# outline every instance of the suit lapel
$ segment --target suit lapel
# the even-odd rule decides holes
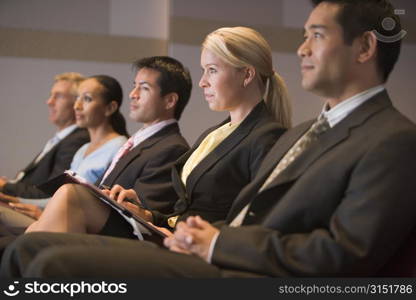
[[[275,186],[294,180],[304,173],[310,165],[325,153],[349,137],[352,129],[361,125],[370,117],[389,105],[391,106],[391,103],[386,92],[385,91],[371,98],[363,104],[343,120],[332,128],[320,136],[317,142],[312,145],[307,149],[290,165],[277,176],[265,190],[269,189]]]
[[[222,157],[229,153],[234,148],[240,144],[241,142],[251,131],[255,127],[259,120],[268,116],[267,110],[263,101],[261,101],[234,131],[224,140],[210,153],[194,168],[187,178],[186,187],[189,196],[192,192],[196,184],[203,175],[214,165],[220,161]],[[230,121],[228,119],[220,124],[217,128]]]
[[[312,163],[325,153],[349,137],[351,130],[356,127],[360,126],[369,118],[383,109],[392,105],[386,91],[384,91],[367,101],[347,117],[335,126],[320,136],[318,142],[313,145],[277,176],[264,191],[277,186],[294,180],[303,174]],[[304,123],[290,130],[279,139],[266,156],[261,165],[256,177],[239,195],[233,205],[227,218],[228,221],[233,220],[238,213],[250,202],[258,195],[258,191],[277,164],[302,135],[308,130],[314,121],[314,120]]]
[[[264,182],[281,159],[296,142],[309,128],[314,121],[312,120],[304,123],[288,131],[280,137],[265,157],[259,168],[257,175],[250,184],[246,186],[235,200],[226,219],[231,221],[253,198]]]
[[[42,161],[46,159],[51,156],[53,156],[57,149],[58,145],[60,145],[64,140],[68,138],[73,134],[80,130],[80,128],[75,128],[74,130],[63,139],[61,140],[52,147],[37,163],[35,163],[36,159],[42,152],[42,151],[38,153],[32,161],[23,171],[23,172],[27,173],[33,169]]]
[[[141,154],[143,150],[153,146],[156,143],[164,139],[168,135],[174,132],[179,132],[179,128],[176,122],[173,124],[169,125],[164,128],[152,136],[148,138],[135,147],[118,161],[115,167],[107,177],[104,182],[107,185],[112,186],[121,173],[124,171],[127,166]]]

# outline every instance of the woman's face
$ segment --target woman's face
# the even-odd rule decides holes
[[[78,89],[78,96],[74,106],[76,122],[79,127],[86,128],[95,128],[103,124],[107,120],[108,110],[108,104],[107,106],[101,96],[102,94],[103,88],[99,82],[93,78],[89,78],[91,79],[87,79],[81,83]]]
[[[203,90],[205,98],[208,103],[211,110],[218,111],[229,111],[235,109],[241,102],[242,97],[241,96],[244,91],[243,85],[244,81],[245,73],[243,68],[239,69],[232,66],[226,63],[211,51],[204,48],[201,54],[201,65],[203,72],[199,85]]]

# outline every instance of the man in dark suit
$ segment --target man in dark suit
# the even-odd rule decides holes
[[[44,148],[33,160],[28,166],[18,173],[17,177],[13,180],[9,180],[5,178],[0,178],[0,197],[5,201],[19,201],[13,197],[27,198],[45,198],[49,196],[38,189],[36,185],[40,184],[70,168],[71,162],[76,151],[89,140],[88,132],[84,129],[77,128],[75,124],[75,116],[73,108],[77,95],[77,88],[79,84],[84,78],[80,73],[64,73],[55,76],[54,83],[47,103],[49,110],[49,121],[57,127],[58,131],[54,137],[46,144]]]
[[[39,233],[24,236],[9,249],[2,262],[2,274],[10,276],[102,276],[148,278],[211,277],[312,276],[374,276],[409,238],[416,225],[416,190],[412,179],[416,164],[416,127],[393,107],[383,86],[399,55],[400,40],[380,39],[380,34],[393,34],[381,28],[380,20],[388,17],[393,19],[399,33],[401,24],[391,5],[385,1],[375,0],[362,1],[324,0],[318,2],[305,25],[305,39],[298,51],[302,68],[302,87],[326,99],[323,111],[318,119],[299,125],[282,136],[266,157],[255,179],[239,194],[225,222],[211,225],[198,217],[192,217],[178,224],[174,236],[164,241],[171,251],[143,242],[96,236],[47,234]]]
[[[178,60],[166,56],[142,58],[133,64],[136,71],[133,89],[130,93],[131,102],[130,109],[130,118],[144,125],[121,147],[103,176],[96,184],[110,190],[119,185],[126,189],[135,189],[143,205],[163,212],[171,210],[177,197],[171,181],[171,170],[175,161],[190,148],[180,133],[178,121],[189,99],[192,87],[192,81],[189,73]],[[112,223],[121,216],[94,196],[85,187],[74,184],[67,184],[58,189],[44,210],[41,217],[28,228],[29,231],[38,228],[54,228],[54,231],[59,231],[61,227],[56,224],[56,220],[66,228],[75,228],[93,219],[93,227],[103,228],[103,234],[109,234],[118,228]],[[121,226],[131,226],[123,222]],[[65,223],[59,222],[65,218]]]

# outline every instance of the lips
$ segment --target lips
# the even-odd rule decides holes
[[[138,109],[138,106],[136,105],[130,105],[130,110],[133,111]]]
[[[301,66],[301,71],[308,71],[314,69],[314,66],[311,64],[303,63]]]
[[[212,94],[204,94],[206,100],[210,99],[215,95]]]

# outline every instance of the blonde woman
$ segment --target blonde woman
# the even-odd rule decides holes
[[[220,28],[207,36],[202,46],[201,65],[203,72],[199,85],[202,89],[211,111],[228,111],[229,116],[226,120],[204,132],[189,152],[176,162],[174,167],[172,180],[179,197],[173,211],[159,211],[157,206],[148,207],[145,198],[141,197],[140,190],[126,190],[116,184],[109,192],[110,196],[132,211],[158,226],[173,229],[178,220],[197,214],[209,221],[224,220],[235,198],[242,188],[252,180],[265,154],[290,124],[290,105],[283,80],[273,69],[271,48],[264,38],[255,30],[246,27]],[[30,227],[28,231],[47,231],[91,233],[125,237],[134,237],[129,224],[116,212],[99,202],[86,204],[67,197],[64,199],[56,199],[62,203],[59,207],[71,207],[68,211],[79,211],[83,213],[62,214],[53,212],[47,220],[40,219],[35,225]],[[143,203],[147,210],[123,200],[133,198]],[[86,224],[82,228],[79,224]]]

